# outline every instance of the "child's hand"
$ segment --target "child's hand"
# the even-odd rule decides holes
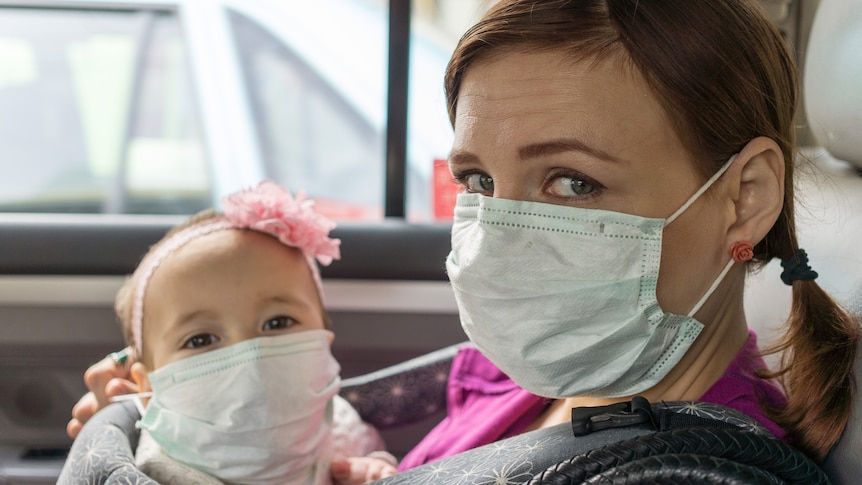
[[[383,459],[369,456],[370,457],[355,457],[333,460],[330,471],[333,482],[337,485],[359,485],[396,474],[396,468],[389,462]]]
[[[84,381],[90,392],[84,395],[72,409],[72,418],[67,425],[67,433],[72,440],[77,436],[86,421],[95,414],[95,412],[109,404],[111,397],[118,395],[138,392],[138,387],[131,379],[130,367],[129,362],[118,362],[109,355],[87,369],[84,375]]]

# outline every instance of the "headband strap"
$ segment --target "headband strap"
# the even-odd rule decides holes
[[[802,249],[798,249],[790,258],[782,260],[781,264],[783,271],[780,276],[782,281],[787,285],[792,285],[794,281],[809,281],[818,278],[818,273],[809,266],[807,253]]]
[[[313,202],[306,199],[304,193],[299,193],[295,199],[288,190],[266,179],[253,189],[242,190],[222,198],[223,215],[185,228],[158,244],[154,251],[144,260],[135,272],[136,281],[130,321],[133,344],[138,356],[142,351],[143,303],[149,281],[156,270],[168,256],[192,240],[217,231],[231,229],[248,229],[272,235],[286,246],[300,249],[310,268],[322,301],[323,297],[322,286],[317,262],[326,266],[336,259],[340,259],[340,240],[328,237],[329,232],[335,227],[335,223],[313,211]]]

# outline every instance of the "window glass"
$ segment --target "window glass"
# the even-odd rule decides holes
[[[385,51],[386,10],[361,0],[330,0],[323,2],[304,2],[300,8],[289,9],[268,27],[236,10],[229,13],[267,175],[294,191],[303,190],[316,201],[316,208],[324,214],[341,219],[380,219],[383,215],[386,78]]]
[[[5,153],[0,159],[0,211],[97,213],[108,212],[187,213],[211,205],[203,152],[192,102],[183,43],[176,19],[169,13],[11,8],[1,7],[0,12],[0,145]]]
[[[211,205],[219,194],[212,193],[210,168],[201,134],[181,24],[173,12],[0,7],[0,142],[5,150],[0,162],[0,211],[44,212],[191,213]],[[380,219],[383,215],[387,86],[388,1],[382,0],[324,0],[281,6],[279,15],[255,15],[229,10],[228,14],[263,163],[263,173],[296,191],[305,189],[323,213],[336,218]],[[440,188],[450,182],[443,161],[451,145],[452,133],[446,114],[442,88],[442,73],[458,37],[487,7],[488,0],[413,0],[407,157],[407,215],[411,221],[432,221],[439,210]]]
[[[150,43],[147,49],[136,95],[130,99],[134,110],[126,149],[124,173],[125,189],[121,192],[127,197],[117,211],[131,213],[169,213],[190,214],[212,206],[211,187],[205,154],[192,95],[185,48],[179,23],[174,16],[160,15],[154,18]]]
[[[268,176],[295,190],[303,189],[316,199],[318,208],[337,218],[380,218],[383,214],[385,159],[388,2],[384,0],[329,0],[303,3],[300,13],[295,7],[264,28],[262,21],[234,11],[230,15]],[[407,214],[410,221],[434,220],[434,161],[446,158],[452,142],[452,130],[448,121],[442,87],[442,75],[458,37],[487,9],[488,0],[414,1],[409,74],[407,161]]]
[[[452,130],[448,117],[443,89],[443,78],[446,65],[458,41],[465,31],[485,13],[494,0],[413,0],[412,12],[409,93],[408,108],[408,157],[411,168],[408,172],[407,195],[407,218],[412,221],[451,220],[458,186],[453,183],[445,162],[452,144]]]

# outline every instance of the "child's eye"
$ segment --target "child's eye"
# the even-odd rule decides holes
[[[220,340],[215,335],[211,334],[197,334],[188,339],[183,345],[183,348],[194,349],[212,345]]]
[[[291,317],[287,316],[279,316],[270,319],[264,322],[263,326],[263,330],[276,330],[285,329],[290,327],[297,323],[296,320]]]

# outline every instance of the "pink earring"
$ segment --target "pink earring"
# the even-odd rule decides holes
[[[728,251],[729,254],[735,262],[745,262],[751,260],[753,257],[753,245],[748,241],[737,241],[732,245]]]

